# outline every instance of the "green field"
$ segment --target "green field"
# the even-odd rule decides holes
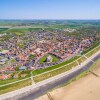
[[[3,33],[4,33],[10,28],[0,28],[0,34]]]
[[[0,34],[6,33],[10,33],[14,34],[15,33],[19,33],[17,34],[23,33],[23,34],[30,31],[30,32],[35,31],[42,30],[42,27],[38,28],[39,27],[27,28],[18,28],[14,27],[16,28],[0,28]]]
[[[86,60],[88,60],[86,58],[82,56],[82,57],[77,60],[80,64],[81,63],[85,61]]]
[[[90,52],[87,54],[85,55],[88,57],[89,57],[95,53],[100,50],[100,46],[98,47],[94,50]]]
[[[27,86],[31,85],[31,79],[27,79],[27,80],[13,84],[2,87],[0,87],[0,94],[1,94],[13,91],[24,87]]]
[[[56,69],[52,71],[39,75],[33,78],[35,82],[39,82],[49,78],[57,75],[65,72],[69,70],[78,65],[76,62],[74,62],[70,64],[63,67],[62,65],[62,68]]]

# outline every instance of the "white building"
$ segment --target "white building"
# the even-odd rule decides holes
[[[52,59],[51,55],[49,55],[46,60],[48,62],[52,62],[53,58]]]

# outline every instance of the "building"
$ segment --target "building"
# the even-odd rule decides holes
[[[52,62],[53,59],[50,54],[46,59],[46,62]]]

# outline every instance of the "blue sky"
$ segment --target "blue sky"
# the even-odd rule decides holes
[[[100,19],[100,0],[0,0],[0,19]]]

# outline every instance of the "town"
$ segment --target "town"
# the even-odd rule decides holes
[[[30,32],[30,31],[27,32],[22,34],[17,33],[15,34],[11,33],[7,34],[5,33],[2,35],[0,35],[0,74],[0,80],[2,80],[12,78],[18,78],[19,76],[19,72],[23,71],[24,70],[30,70],[28,71],[34,70],[38,70],[46,68],[51,66],[56,65],[62,62],[66,61],[83,52],[84,50],[92,45],[95,40],[96,42],[96,38],[91,32],[88,36],[86,35],[78,37],[73,35],[72,32],[73,33],[77,32],[77,30],[76,29],[72,29],[60,30],[62,29],[49,30],[41,29],[43,30],[34,31]],[[25,74],[20,74],[20,77],[25,77],[28,75],[24,73]],[[71,34],[72,34],[72,35],[68,35]]]

